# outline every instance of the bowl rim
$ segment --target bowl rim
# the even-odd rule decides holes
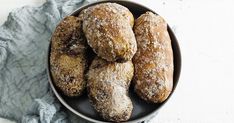
[[[174,83],[173,84],[173,88],[168,98],[156,109],[150,113],[142,117],[129,121],[125,121],[125,122],[130,123],[142,122],[150,119],[157,114],[160,109],[166,104],[173,94],[178,84],[179,78],[180,78],[181,68],[181,53],[179,44],[177,39],[169,24],[167,24],[167,29],[171,38],[172,37],[174,38],[173,43],[175,43],[176,47],[177,55],[176,55],[179,62],[177,64],[177,76]],[[86,120],[92,122],[97,123],[95,122],[102,123],[108,123],[108,121],[101,121],[87,116],[79,112],[74,109],[69,105],[66,102],[60,95],[55,87],[53,83],[52,76],[50,70],[50,58],[51,44],[51,40],[49,43],[46,61],[47,71],[48,80],[51,88],[52,88],[53,92],[58,99],[60,103],[73,113]],[[108,2],[122,4],[119,2],[126,2],[130,4],[135,4],[135,5],[143,7],[148,10],[156,14],[158,14],[153,10],[144,5],[141,4],[133,1],[123,0],[100,0],[102,1],[97,1],[86,4],[76,9],[66,16],[71,16],[76,14],[77,12],[82,10],[90,6],[95,5],[100,3],[104,3]],[[174,55],[174,50],[173,52],[173,57]],[[173,76],[173,82],[174,81],[174,77]]]

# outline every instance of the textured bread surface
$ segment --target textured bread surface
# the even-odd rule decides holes
[[[156,15],[151,12],[147,12],[135,20],[134,31],[136,37],[138,48],[137,52],[133,58],[133,62],[135,69],[134,79],[133,84],[134,82],[134,88],[137,94],[143,99],[149,102],[158,103],[165,101],[171,92],[173,85],[173,54],[172,50],[171,41],[167,29],[167,24],[163,18],[158,15]]]
[[[134,34],[132,28],[134,19],[132,13],[125,7],[115,3],[103,3],[101,4],[95,5],[88,8],[82,11],[80,15],[83,19],[83,30],[87,39],[87,41],[90,46],[97,55],[108,61],[113,61],[124,62],[130,60],[131,60],[137,49],[137,46]]]
[[[69,96],[78,96],[82,93],[86,86],[85,76],[84,73],[87,67],[86,52],[87,47],[86,40],[82,31],[82,21],[80,18],[72,16],[68,16],[63,19],[56,28],[51,40],[52,40],[51,46],[50,63],[50,69],[52,76],[54,84],[66,95]]]
[[[88,81],[87,86],[89,98],[91,103],[97,112],[105,119],[109,121],[119,122],[128,120],[130,118],[133,108],[132,102],[128,96],[128,92],[129,86],[133,76],[134,68],[132,62],[130,61],[124,62],[126,63],[109,62],[100,58],[96,57],[92,63],[87,74]]]

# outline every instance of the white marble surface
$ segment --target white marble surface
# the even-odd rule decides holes
[[[234,119],[234,61],[234,6],[234,0],[228,0],[171,0],[138,0],[138,2],[148,6],[165,18],[175,31],[177,37],[182,51],[182,71],[179,83],[174,94],[170,100],[161,110],[158,116],[153,119],[151,123],[218,123],[222,122],[227,123],[233,123]],[[6,20],[9,11],[24,5],[40,6],[45,0],[0,0],[0,25]],[[0,118],[0,123],[12,123],[5,120]]]

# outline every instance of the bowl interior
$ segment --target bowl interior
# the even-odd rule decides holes
[[[50,82],[52,88],[56,96],[65,107],[66,107],[74,113],[87,120],[95,122],[105,122],[98,114],[93,108],[90,104],[86,91],[82,96],[75,98],[70,98],[63,95],[53,84],[49,68],[49,58],[50,56],[48,55],[48,70]],[[141,99],[134,93],[133,88],[131,85],[129,92],[130,97],[133,103],[134,108],[133,111],[132,115],[129,121],[132,122],[140,122],[147,119],[148,118],[152,117],[160,108],[163,105],[169,100],[167,99],[164,103],[158,104],[153,104],[147,103]],[[168,30],[170,37],[172,41],[172,45],[174,58],[174,83],[173,90],[170,96],[171,96],[177,84],[179,78],[181,66],[181,59],[179,46],[177,40],[172,31],[170,27],[168,25]],[[111,0],[111,2],[119,3],[120,4],[128,8],[133,14],[135,18],[139,17],[139,16],[147,11],[150,11],[155,12],[148,8],[133,2],[125,1],[119,1]],[[80,8],[71,14],[71,15],[76,16],[80,13],[81,10],[88,7],[99,3],[105,2],[107,1],[104,1],[100,2],[94,3]],[[49,48],[49,52],[48,54],[50,54],[50,46]]]

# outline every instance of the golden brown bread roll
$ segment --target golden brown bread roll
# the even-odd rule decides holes
[[[133,16],[130,11],[126,8],[118,4],[114,3],[104,3],[96,5],[90,7],[86,9],[81,12],[80,16],[83,17],[83,30],[87,39],[87,41],[90,46],[98,56],[109,61],[117,61],[121,62],[129,60],[131,60],[137,49],[137,46],[134,34],[132,30],[132,27],[134,19]]]
[[[138,50],[133,59],[133,63],[135,68],[134,83],[134,87],[137,94],[143,99],[149,102],[158,103],[162,102],[167,99],[172,90],[173,84],[173,55],[170,37],[167,31],[167,24],[163,18],[158,15],[156,15],[151,12],[147,12],[139,17],[135,22],[134,29],[135,34],[138,46]]]
[[[116,12],[121,15],[128,21],[132,28],[134,25],[134,18],[133,14],[129,11],[129,9],[119,4],[115,3],[106,3],[99,6],[109,7],[112,9],[110,11],[114,12],[112,13],[116,13]]]
[[[87,47],[86,40],[83,34],[82,30],[82,26],[81,19],[78,18],[73,16],[69,16],[62,20],[56,28],[51,40],[52,40],[51,48],[50,61],[50,68],[54,84],[66,95],[69,96],[78,96],[82,93],[86,86],[86,82],[84,78],[84,73],[87,67],[87,61],[85,55]]]
[[[96,57],[93,61],[91,65],[87,74],[88,81],[87,84],[88,93],[90,101],[93,106],[98,113],[105,119],[109,121],[119,122],[128,120],[130,118],[133,108],[132,102],[128,96],[128,91],[130,83],[131,80],[133,76],[134,68],[132,62],[130,61],[124,62],[126,63],[109,62],[98,57]]]

